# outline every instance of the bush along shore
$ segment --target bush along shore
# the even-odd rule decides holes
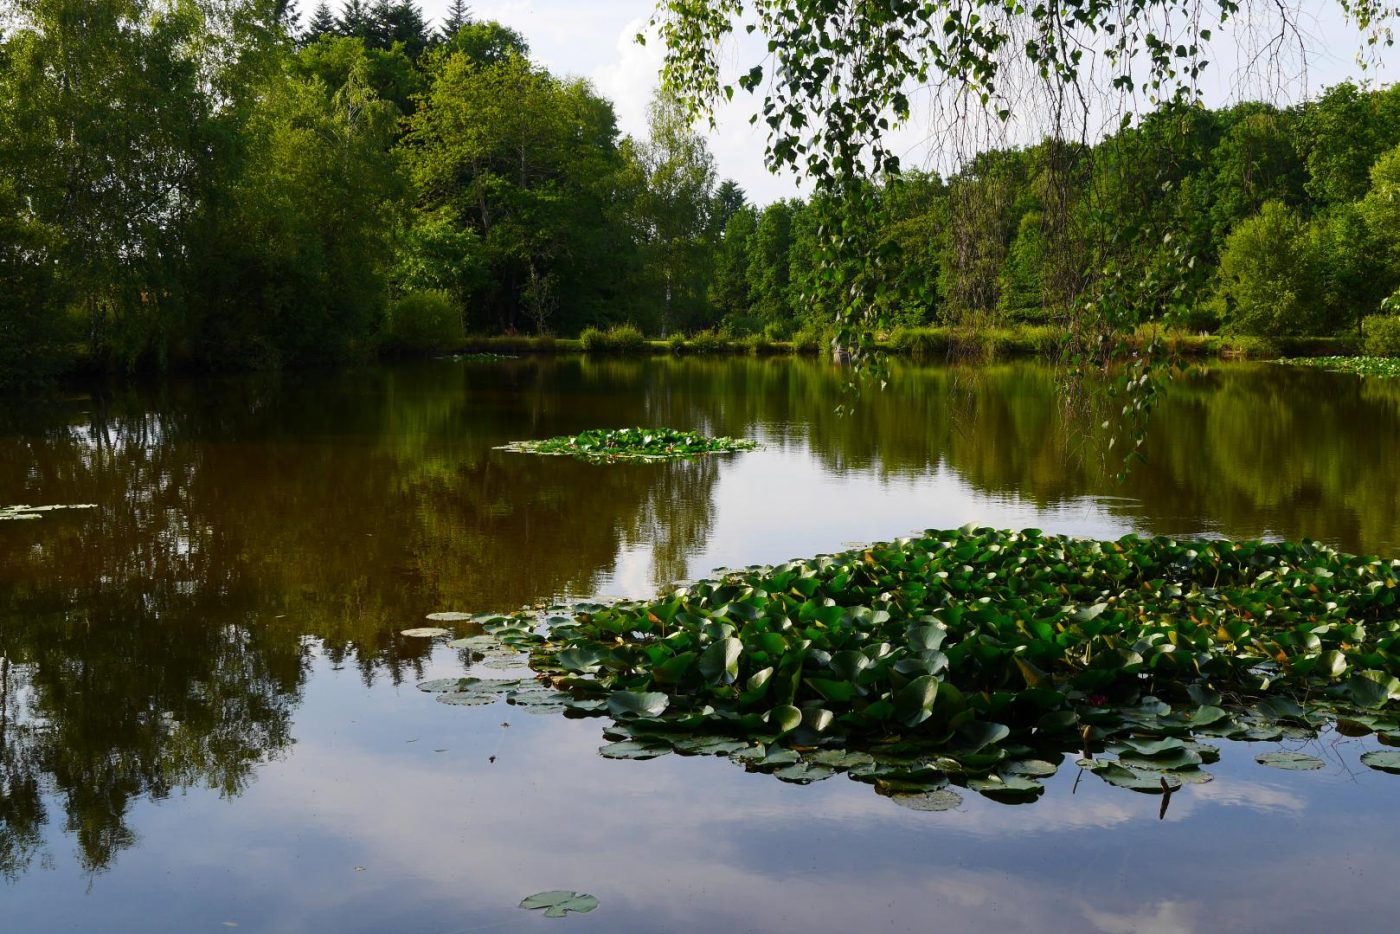
[[[465,338],[451,347],[449,355],[485,355],[508,356],[587,353],[593,355],[637,356],[786,355],[826,356],[832,353],[831,336],[819,331],[802,332],[789,339],[771,339],[763,335],[736,337],[709,330],[690,335],[677,334],[663,340],[649,339],[628,325],[608,330],[589,329],[579,339],[523,336],[486,336]],[[1065,344],[1066,333],[1058,328],[1031,325],[977,330],[948,327],[898,328],[875,339],[875,349],[893,356],[923,361],[1016,358],[1059,359]],[[1265,338],[1169,333],[1157,335],[1165,352],[1182,357],[1269,360],[1282,358],[1349,357],[1360,353],[1360,341],[1350,338]],[[1153,336],[1139,333],[1124,339],[1128,350],[1146,348]]]
[[[1033,799],[1067,758],[1110,785],[1167,796],[1184,784],[1205,782],[1219,752],[1210,737],[1268,744],[1314,737],[1327,728],[1352,736],[1376,733],[1381,746],[1359,755],[1371,769],[1400,772],[1400,723],[1400,561],[1343,554],[1317,543],[1272,543],[1128,538],[1100,541],[968,527],[770,567],[754,567],[672,589],[647,602],[586,603],[474,620],[475,634],[452,643],[491,669],[512,653],[527,653],[534,680],[443,679],[419,685],[445,702],[472,705],[504,698],[523,707],[610,716],[603,756],[645,759],[669,753],[719,754],[787,781],[808,782],[844,773],[913,808],[934,810],[957,805],[956,785],[1010,803]],[[1264,745],[1255,759],[1262,765],[1303,771],[1324,766],[1312,755]]]

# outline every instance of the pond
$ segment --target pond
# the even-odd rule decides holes
[[[1318,539],[1350,551],[1400,556],[1400,383],[1270,365],[1208,365],[1171,383],[1152,419],[1146,461],[1120,482],[1099,406],[1075,404],[1053,371],[1027,362],[969,369],[896,365],[888,389],[845,396],[843,373],[819,362],[775,359],[601,361],[569,358],[443,361],[354,371],[215,379],[29,404],[0,399],[0,504],[95,504],[0,526],[0,904],[9,930],[455,932],[560,926],[599,931],[963,930],[1147,932],[1364,929],[1392,910],[1400,847],[1389,827],[1400,803],[1400,779],[1357,764],[1376,739],[1339,736],[1249,744],[1223,741],[1211,783],[1182,787],[1169,804],[1060,769],[1035,803],[1013,808],[966,791],[953,811],[915,811],[843,777],[797,786],[708,755],[625,761],[600,757],[605,721],[504,704],[448,707],[414,685],[479,669],[468,652],[399,633],[435,611],[490,612],[593,595],[649,596],[666,583],[964,523],[1107,538],[1128,533]],[[599,464],[495,450],[509,442],[634,424],[756,439],[761,450],[680,462]],[[517,907],[523,897],[554,888],[595,895],[598,910],[555,921]],[[1308,751],[1326,766],[1294,773],[1255,764],[1261,751]]]

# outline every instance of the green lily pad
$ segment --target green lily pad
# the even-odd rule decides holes
[[[657,692],[644,692],[616,691],[608,698],[608,710],[615,718],[643,717],[652,718],[659,717],[669,706],[669,698],[666,694]]]
[[[672,752],[670,745],[663,742],[649,742],[638,740],[626,740],[612,743],[599,748],[599,753],[606,758],[643,760],[655,758]]]
[[[1043,785],[1031,779],[1015,775],[994,775],[984,778],[972,779],[967,782],[967,787],[989,798],[1006,803],[1023,803],[1033,800],[1041,795],[1045,789]]]
[[[955,791],[944,788],[913,794],[893,794],[888,796],[893,803],[910,810],[930,812],[938,812],[956,809],[963,803],[963,799]]]
[[[484,706],[492,704],[501,699],[501,695],[488,692],[476,691],[439,693],[436,698],[439,703],[457,706]]]
[[[1034,759],[1025,759],[1009,762],[1000,769],[1003,774],[1021,776],[1031,778],[1043,778],[1052,776],[1058,771],[1058,766],[1047,761]]]
[[[565,917],[568,912],[583,913],[593,912],[599,905],[598,899],[592,895],[562,890],[555,890],[538,893],[527,897],[520,902],[519,908],[530,910],[544,909],[544,917],[557,918]]]
[[[480,652],[487,650],[499,649],[503,646],[499,640],[491,636],[483,635],[475,635],[448,642],[449,647],[460,649],[467,649]],[[445,629],[440,633],[446,633]]]
[[[1370,768],[1394,774],[1400,774],[1400,750],[1388,749],[1386,750],[1374,750],[1364,753],[1361,757],[1361,762]]]
[[[793,764],[774,770],[772,774],[783,781],[792,783],[805,784],[826,779],[836,774],[834,769],[808,762],[800,761]]]
[[[451,634],[450,630],[437,627],[419,627],[402,630],[399,635],[414,638],[433,638]]]
[[[1182,781],[1174,774],[1152,773],[1142,772],[1115,764],[1099,765],[1092,769],[1093,773],[1111,785],[1147,794],[1161,794],[1181,788]]]
[[[1255,757],[1255,761],[1262,765],[1285,770],[1306,771],[1322,769],[1325,764],[1323,760],[1313,756],[1298,752],[1290,751],[1265,753]]]
[[[473,619],[471,614],[452,611],[428,613],[426,619],[430,621],[439,622],[463,622]]]
[[[479,683],[479,679],[464,677],[450,678],[437,679],[420,682],[417,686],[418,690],[430,693],[439,693],[463,691],[475,684]]]

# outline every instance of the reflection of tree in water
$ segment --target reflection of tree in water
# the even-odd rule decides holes
[[[38,854],[48,807],[61,806],[85,867],[98,872],[135,839],[127,818],[133,801],[196,787],[240,794],[257,765],[284,751],[310,652],[359,668],[364,678],[417,679],[430,645],[396,635],[432,609],[500,610],[565,592],[590,593],[626,543],[655,536],[661,554],[683,555],[703,532],[715,473],[674,465],[631,465],[609,469],[558,458],[532,458],[492,451],[493,446],[588,414],[559,404],[569,370],[445,366],[289,379],[237,379],[91,401],[80,411],[9,413],[0,430],[0,501],[95,502],[103,508],[83,517],[53,517],[0,535],[0,651],[5,679],[0,724],[0,872],[21,874]],[[644,398],[620,399],[614,416],[639,421]],[[666,524],[666,502],[690,496],[678,526]]]
[[[1149,460],[1118,487],[1092,452],[1106,434],[1057,405],[1054,371],[1031,365],[996,365],[973,371],[896,365],[888,391],[865,391],[853,418],[835,414],[845,374],[820,362],[754,359],[562,360],[487,364],[440,363],[368,372],[231,379],[80,402],[55,410],[7,408],[0,423],[0,502],[96,502],[102,509],[0,528],[0,872],[17,875],[39,858],[48,808],[61,807],[87,867],[101,869],[132,839],[127,817],[133,801],[196,786],[237,795],[260,764],[289,747],[289,724],[312,652],[358,669],[365,680],[417,678],[429,645],[395,635],[433,609],[496,611],[566,593],[591,594],[625,549],[650,548],[657,583],[680,577],[709,534],[724,458],[612,467],[493,451],[507,441],[639,424],[754,437],[816,460],[829,471],[916,478],[949,468],[975,489],[1049,506],[1085,497],[1125,497],[1105,505],[1150,531],[1182,532],[1209,522],[1226,535],[1322,536],[1352,550],[1393,550],[1400,533],[1392,466],[1400,460],[1400,385],[1304,370],[1224,366],[1171,385],[1150,428]]]

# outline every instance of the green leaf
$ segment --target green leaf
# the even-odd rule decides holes
[[[669,698],[666,694],[657,692],[644,692],[616,691],[608,698],[608,709],[610,714],[617,719],[624,719],[640,717],[649,718],[659,717],[669,706]]]
[[[1303,753],[1291,751],[1280,751],[1258,755],[1255,759],[1259,764],[1279,769],[1300,771],[1315,770],[1323,768],[1325,764],[1323,760]]]
[[[1394,774],[1400,774],[1400,750],[1388,749],[1386,750],[1374,750],[1364,753],[1361,757],[1361,762],[1370,768]]]
[[[556,918],[565,917],[568,912],[589,913],[596,909],[599,903],[595,896],[564,890],[554,890],[535,894],[527,897],[520,902],[519,908],[530,910],[544,909],[545,917]]]
[[[909,727],[916,726],[928,719],[937,696],[939,685],[938,679],[930,674],[913,679],[894,696],[895,717]]]
[[[768,713],[768,722],[778,728],[780,732],[786,733],[796,728],[802,723],[803,715],[801,710],[794,706],[787,705],[774,708]]]
[[[738,638],[729,637],[718,640],[706,648],[699,658],[698,667],[702,676],[712,682],[722,680],[726,683],[733,683],[738,675],[738,661],[743,650],[743,645]]]

